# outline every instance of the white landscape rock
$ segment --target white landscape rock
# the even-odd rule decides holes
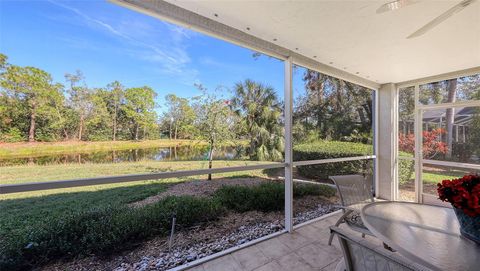
[[[173,248],[171,252],[165,251],[153,257],[143,257],[139,262],[131,264],[123,263],[113,271],[127,271],[166,270],[216,253],[248,242],[276,232],[283,229],[282,221],[277,220],[265,223],[260,223],[240,226],[228,235],[207,243],[203,242],[193,244],[189,246],[177,247]],[[294,218],[294,224],[299,224],[337,210],[339,205],[327,204],[324,205],[318,205],[315,209],[296,214]]]

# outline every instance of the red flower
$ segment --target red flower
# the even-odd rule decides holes
[[[422,149],[424,158],[432,158],[439,154],[444,154],[448,152],[448,147],[446,143],[441,141],[441,136],[446,133],[446,129],[438,128],[430,131],[423,131],[422,135],[423,137],[423,144]],[[414,153],[415,137],[413,133],[407,134],[399,133],[399,149],[405,152]]]
[[[480,215],[480,176],[476,175],[466,175],[459,179],[448,180],[444,180],[440,183],[437,184],[437,189],[439,197],[442,201],[449,202],[456,208],[460,209],[469,216],[474,217]]]

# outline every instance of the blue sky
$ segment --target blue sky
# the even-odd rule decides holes
[[[172,93],[185,98],[200,94],[193,84],[200,83],[211,90],[221,86],[225,89],[231,89],[235,82],[249,78],[274,87],[283,100],[283,61],[264,56],[254,60],[252,51],[202,34],[185,29],[104,1],[17,1],[1,0],[0,5],[0,52],[7,55],[10,63],[22,66],[33,66],[43,69],[51,74],[55,81],[65,83],[64,78],[65,73],[72,73],[79,69],[85,75],[87,84],[91,87],[103,87],[117,79],[127,87],[149,85],[158,93],[158,102],[161,106],[165,94]],[[303,88],[300,79],[302,71],[296,71],[295,88]]]

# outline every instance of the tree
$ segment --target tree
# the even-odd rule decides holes
[[[282,154],[284,147],[282,128],[280,122],[280,118],[282,114],[281,104],[280,104],[273,88],[261,84],[248,79],[243,82],[237,83],[234,88],[234,97],[232,98],[231,105],[235,113],[245,120],[247,137],[250,142],[248,153],[251,159],[264,160],[281,160],[283,156]]]
[[[445,130],[441,128],[438,128],[431,131],[423,131],[422,135],[423,137],[422,144],[423,142],[422,148],[423,158],[427,159],[431,159],[440,154],[446,154],[448,151],[448,147],[445,143],[440,140],[442,135],[445,134]],[[415,137],[413,133],[405,134],[399,132],[399,150],[405,152],[410,153],[414,153]]]
[[[34,142],[36,138],[37,121],[39,117],[48,115],[54,112],[56,104],[61,102],[63,96],[61,94],[63,86],[59,84],[53,84],[50,74],[40,69],[32,67],[23,67],[6,64],[6,57],[2,57],[2,65],[6,70],[2,72],[0,84],[4,91],[3,95],[8,96],[15,100],[20,102],[24,107],[29,118],[28,139],[29,142]]]
[[[303,78],[306,92],[304,96],[297,98],[293,116],[294,125],[298,123],[306,126],[309,131],[316,127],[317,136],[322,139],[327,139],[351,141],[359,141],[365,143],[371,141],[372,113],[372,91],[364,87],[353,84],[340,79],[309,70],[306,70]]]
[[[455,109],[453,108],[448,108],[446,111],[446,115],[447,137],[447,149],[446,156],[447,158],[451,158],[452,154],[453,136],[453,127],[455,119]],[[455,102],[456,98],[456,93],[457,79],[446,80],[447,96],[447,103]]]
[[[92,91],[89,96],[91,107],[89,114],[85,121],[85,125],[88,132],[85,136],[88,140],[102,140],[102,141],[110,139],[113,124],[110,121],[112,117],[109,111],[109,104],[112,95],[112,93],[107,90],[99,88]]]
[[[193,136],[194,132],[193,133],[194,128],[193,124],[195,117],[195,113],[193,109],[189,103],[188,99],[179,97],[174,94],[170,94],[165,97],[167,109],[167,111],[164,115],[164,119],[169,123],[169,135],[170,139],[185,138],[190,138]]]
[[[85,120],[91,108],[91,104],[89,95],[91,91],[86,85],[84,81],[84,77],[81,71],[77,70],[74,74],[65,73],[65,78],[70,84],[70,88],[68,92],[70,96],[70,104],[74,110],[78,113],[79,117],[78,128],[78,140],[81,140],[84,135]]]
[[[199,97],[195,97],[195,101],[194,106],[197,117],[195,121],[195,125],[198,130],[198,135],[199,139],[207,141],[209,145],[208,159],[209,161],[209,168],[212,168],[214,151],[221,143],[233,139],[234,137],[233,129],[234,125],[232,113],[228,105],[230,101],[217,96],[213,93],[208,93],[206,89],[203,86],[199,85],[197,86],[203,93],[203,95]],[[208,180],[211,180],[211,174],[208,174]]]
[[[156,121],[155,104],[155,100],[156,94],[154,90],[147,86],[142,86],[144,87],[129,88],[125,90],[125,104],[123,105],[123,109],[125,113],[131,124],[130,128],[132,136],[134,140],[139,140],[139,133],[141,128],[144,128],[144,133],[143,134],[145,139],[146,130],[150,127],[154,126]]]
[[[112,140],[114,141],[117,139],[118,123],[120,112],[121,106],[123,102],[125,94],[124,91],[124,87],[120,82],[116,81],[115,81],[106,86],[108,90],[109,88],[110,93],[109,97],[107,101],[108,107],[109,108],[111,112],[112,126]]]

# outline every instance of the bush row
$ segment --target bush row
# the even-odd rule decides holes
[[[170,197],[151,205],[142,208],[116,207],[108,207],[66,214],[62,217],[37,225],[33,228],[15,232],[8,236],[3,236],[0,248],[0,270],[20,270],[33,268],[57,258],[96,254],[97,255],[107,254],[127,248],[137,242],[152,236],[166,234],[171,226],[172,214],[176,214],[177,222],[180,227],[187,227],[196,223],[209,221],[215,219],[224,212],[224,208],[216,200],[184,196],[180,197]]]
[[[283,183],[265,183],[260,185],[251,187],[239,186],[225,186],[219,189],[215,193],[215,198],[224,206],[235,211],[242,212],[257,210],[266,212],[275,211],[279,211],[284,209],[284,196],[285,192]],[[294,197],[301,197],[311,195],[330,197],[335,195],[336,191],[335,189],[327,185],[307,184],[294,184],[294,188],[293,191]]]
[[[294,147],[293,152],[293,157],[294,161],[299,161],[325,159],[349,157],[369,155],[373,154],[373,149],[372,145],[351,142],[331,141],[315,141],[317,142],[301,144]],[[371,174],[372,168],[372,164],[371,160],[359,160],[355,161],[351,161],[313,165],[301,166],[297,168],[298,172],[303,176],[316,179],[328,179],[329,176],[351,174],[357,174],[362,173],[367,174]]]
[[[167,235],[171,227],[172,215],[176,214],[177,223],[178,227],[187,227],[200,223],[214,220],[225,213],[226,208],[242,212],[251,210],[266,211],[274,211],[283,209],[284,203],[284,183],[267,183],[257,186],[250,187],[238,186],[225,186],[215,192],[214,198],[199,198],[188,196],[168,197],[158,202],[141,208],[117,207],[107,207],[94,209],[87,211],[68,213],[46,222],[40,222],[32,228],[13,231],[7,236],[0,236],[0,270],[17,270],[32,269],[55,259],[91,255],[104,255],[129,248],[139,242],[153,236],[162,236]],[[315,195],[332,196],[336,193],[333,188],[323,185],[296,185],[294,190],[295,196]]]

